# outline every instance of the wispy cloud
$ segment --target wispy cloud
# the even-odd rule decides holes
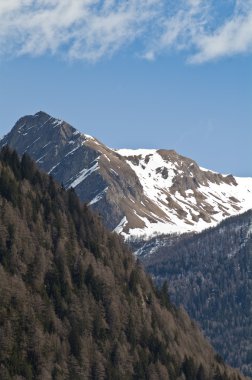
[[[151,60],[169,50],[183,50],[187,51],[189,61],[193,63],[199,63],[235,54],[252,52],[252,0],[120,0],[0,0],[0,56],[7,56],[57,54],[70,59],[78,59],[88,61],[96,61],[104,57],[110,56],[116,52],[136,42],[139,55]],[[228,4],[228,10],[223,8],[224,3]]]
[[[207,61],[237,54],[251,52],[252,50],[252,10],[251,1],[247,1],[247,7],[245,7],[245,3],[238,1],[232,16],[228,19],[219,27],[211,33],[204,33],[195,37],[194,43],[197,48],[197,53],[191,57],[190,61],[193,63],[201,63]]]

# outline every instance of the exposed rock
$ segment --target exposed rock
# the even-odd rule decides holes
[[[245,180],[231,176],[227,176],[200,168],[195,161],[180,155],[173,150],[112,150],[94,138],[79,132],[66,122],[54,118],[43,112],[39,112],[34,115],[22,117],[16,124],[9,134],[0,141],[0,147],[7,143],[17,150],[20,155],[26,152],[33,158],[42,169],[50,174],[66,188],[74,187],[81,200],[89,204],[96,212],[100,214],[108,228],[114,231],[124,219],[124,225],[120,231],[125,237],[134,236],[150,237],[156,234],[166,233],[200,231],[216,224],[228,216],[235,215],[250,208],[252,204],[252,179]]]

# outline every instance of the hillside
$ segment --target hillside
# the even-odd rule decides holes
[[[0,142],[0,147],[7,144],[16,149],[19,154],[28,153],[44,171],[50,174],[67,189],[74,188],[78,196],[94,210],[99,213],[108,228],[117,232],[126,238],[138,236],[144,239],[165,233],[182,233],[194,231],[198,232],[215,225],[227,217],[241,213],[251,208],[252,200],[252,178],[237,178],[230,175],[224,175],[201,168],[196,162],[179,154],[172,150],[159,149],[145,150],[111,149],[93,137],[81,133],[64,121],[56,119],[42,111],[32,115],[26,116],[19,119],[13,128]]]
[[[183,304],[191,317],[199,322],[204,332],[215,348],[229,364],[239,368],[246,374],[252,377],[252,245],[252,210],[244,214],[227,219],[216,227],[196,235],[167,237],[157,238],[150,241],[137,252],[142,258],[147,270],[151,273],[159,284],[169,280],[169,291],[173,301],[177,304]]]
[[[52,178],[38,171],[28,156],[24,155],[20,161],[16,153],[4,148],[0,154],[0,292],[1,296],[0,311],[0,378],[4,380],[13,379],[100,379],[152,379],[238,380],[243,377],[225,365],[203,337],[198,328],[182,309],[174,308],[167,297],[167,290],[165,286],[158,292],[148,277],[116,234],[109,233],[103,226],[99,218],[93,215],[86,206],[81,204],[73,190],[66,191],[54,182]]]

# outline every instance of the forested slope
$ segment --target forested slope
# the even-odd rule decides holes
[[[163,238],[164,245],[159,247],[154,254],[143,259],[147,269],[155,278],[160,285],[168,279],[170,293],[174,302],[185,306],[190,316],[199,322],[206,336],[209,337],[214,347],[228,363],[239,368],[246,374],[252,377],[252,210],[247,213],[227,219],[216,227],[196,235],[168,238]]]
[[[1,380],[14,379],[114,379],[191,379],[204,380],[241,379],[241,375],[224,364],[203,337],[200,331],[183,310],[178,310],[169,303],[165,286],[161,291],[157,291],[148,277],[117,235],[107,232],[98,217],[94,216],[78,199],[73,190],[66,192],[49,177],[37,170],[33,162],[25,155],[19,160],[17,154],[5,147],[0,154],[0,364],[0,376]]]

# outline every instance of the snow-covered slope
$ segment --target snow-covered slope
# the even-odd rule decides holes
[[[109,148],[93,137],[79,132],[66,122],[54,118],[43,112],[39,112],[34,115],[25,116],[18,121],[9,134],[0,141],[0,147],[8,143],[21,154],[28,152],[42,169],[49,173],[67,188],[73,187],[81,199],[100,214],[108,228],[122,234],[125,238],[138,236],[143,239],[162,234],[179,233],[202,230],[215,225],[227,217],[241,213],[252,208],[252,178],[235,178],[230,175],[222,175],[199,167],[196,162],[171,150],[130,150],[126,149],[114,150]]]
[[[211,226],[214,226],[227,217],[233,215],[240,213],[252,208],[252,178],[243,178],[233,177],[229,175],[224,176],[209,170],[199,167],[196,163],[189,159],[183,157],[172,151],[164,151],[141,149],[135,150],[125,149],[121,149],[116,152],[125,157],[126,160],[139,179],[142,186],[145,196],[155,203],[165,215],[165,217],[161,217],[157,215],[151,215],[156,219],[155,223],[151,222],[148,217],[138,216],[145,223],[145,227],[141,228],[130,229],[128,234],[148,237],[162,233],[180,233],[196,231],[198,232]]]

